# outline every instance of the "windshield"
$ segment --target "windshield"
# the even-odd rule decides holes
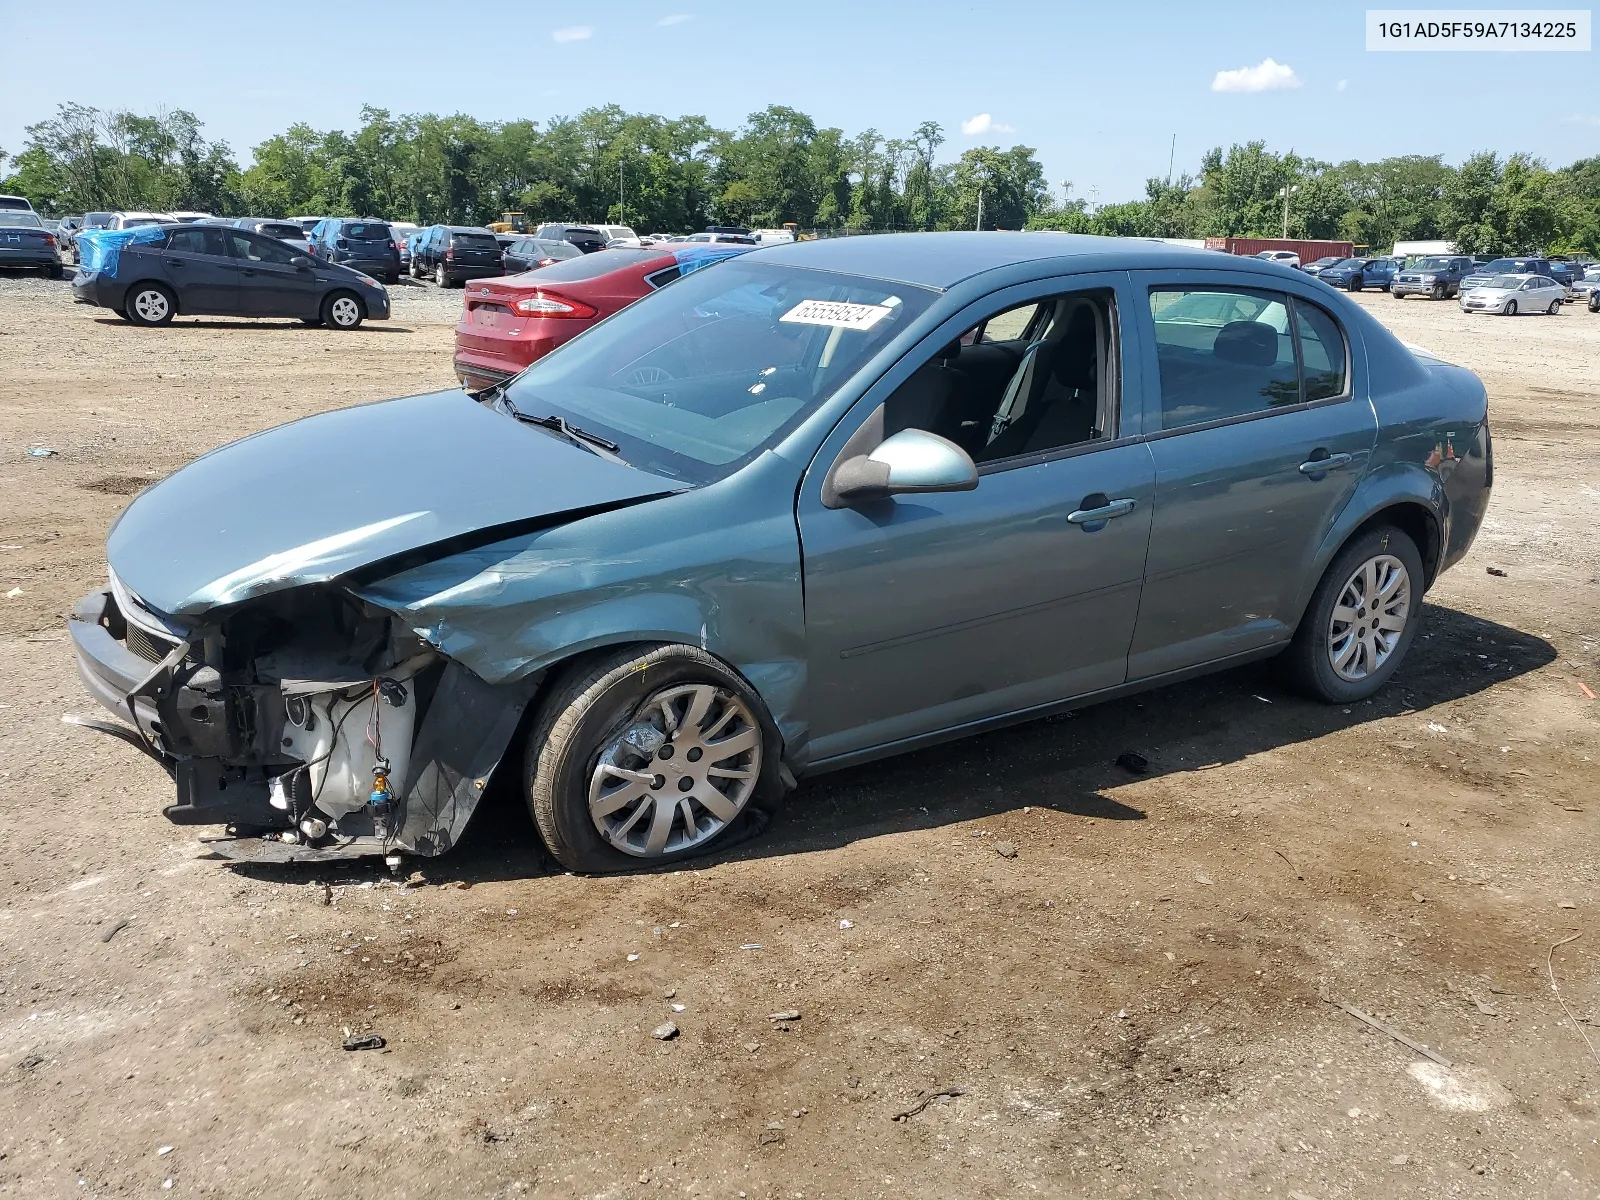
[[[1497,275],[1481,286],[1490,289],[1514,290],[1521,285],[1523,279],[1514,275]]]
[[[1363,260],[1351,258],[1334,261],[1329,269],[1352,268],[1360,268],[1363,264]]]
[[[1524,261],[1508,259],[1496,259],[1481,268],[1481,273],[1490,274],[1502,274],[1521,271],[1525,265]]]
[[[694,272],[626,308],[530,366],[510,384],[507,396],[516,409],[532,416],[562,415],[578,426],[616,441],[625,460],[643,469],[700,484],[724,476],[814,410],[877,351],[931,304],[937,293],[908,285],[775,265],[747,264],[735,259]]]
[[[1425,271],[1448,270],[1452,264],[1452,260],[1445,258],[1427,258],[1418,263],[1415,269]]]

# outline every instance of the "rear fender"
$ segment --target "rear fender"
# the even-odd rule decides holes
[[[1418,549],[1423,558],[1427,585],[1431,585],[1442,567],[1440,556],[1447,519],[1447,504],[1444,485],[1438,474],[1419,463],[1390,463],[1369,471],[1318,547],[1311,569],[1304,576],[1293,609],[1296,626],[1329,564],[1355,533],[1389,511],[1396,511],[1396,523],[1405,528],[1418,516],[1431,525],[1432,533]]]

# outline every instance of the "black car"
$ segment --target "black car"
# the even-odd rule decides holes
[[[56,236],[32,210],[0,208],[0,267],[24,267],[37,269],[50,278],[59,279],[63,274]]]
[[[165,325],[177,314],[299,318],[303,323],[350,331],[367,319],[384,320],[391,314],[386,288],[361,272],[303,254],[279,240],[242,229],[210,225],[170,223],[139,229],[131,239],[105,234],[80,234],[80,268],[72,283],[76,301],[110,309],[136,325]]]
[[[558,223],[547,223],[539,226],[532,235],[540,240],[566,241],[575,246],[584,253],[591,253],[604,249],[609,239],[605,232],[590,226]]]
[[[1376,287],[1383,291],[1389,291],[1397,271],[1398,263],[1393,258],[1377,257],[1373,258],[1346,258],[1319,269],[1316,277],[1333,287],[1354,292],[1370,287]]]
[[[461,227],[442,225],[432,225],[412,238],[410,273],[417,278],[432,276],[440,287],[457,286],[470,279],[504,275],[502,251],[494,233],[483,227]]]
[[[387,223],[370,219],[328,218],[317,223],[307,237],[310,253],[325,261],[344,265],[390,283],[398,283],[400,270],[400,253],[392,231]]]
[[[503,261],[506,274],[513,274],[536,269],[564,259],[579,257],[584,253],[571,243],[564,240],[551,240],[534,237],[520,237],[504,252]]]
[[[1474,260],[1467,256],[1427,256],[1413,265],[1396,272],[1389,290],[1396,299],[1402,299],[1409,295],[1425,295],[1435,300],[1444,300],[1470,288],[1466,281],[1474,270]]]

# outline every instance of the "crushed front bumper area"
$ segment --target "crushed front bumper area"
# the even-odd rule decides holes
[[[70,717],[75,723],[116,735],[147,753],[174,779],[177,796],[162,812],[177,825],[224,825],[239,842],[274,841],[282,851],[257,847],[230,854],[223,839],[213,839],[211,848],[225,856],[310,861],[399,853],[436,856],[458,842],[537,685],[537,677],[506,686],[491,686],[458,664],[386,637],[378,657],[384,664],[369,679],[330,669],[327,680],[273,677],[260,669],[271,657],[254,658],[245,671],[216,649],[227,640],[226,627],[198,629],[186,639],[138,612],[132,599],[120,602],[115,586],[83,597],[68,620],[81,679],[90,693],[121,725]],[[377,802],[374,766],[382,758],[394,783],[392,796]]]

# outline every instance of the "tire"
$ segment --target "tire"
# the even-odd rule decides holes
[[[1600,296],[1591,296],[1588,306],[1588,310],[1592,313],[1600,313]]]
[[[1396,527],[1384,525],[1370,529],[1348,542],[1330,563],[1302,617],[1291,646],[1279,659],[1280,669],[1290,684],[1314,699],[1331,704],[1348,704],[1372,696],[1394,675],[1415,637],[1422,605],[1424,570],[1419,550],[1409,536]],[[1361,601],[1374,583],[1381,589],[1393,584],[1390,600],[1371,610]],[[1374,629],[1373,621],[1393,626],[1398,618],[1399,629]]]
[[[1347,290],[1352,293],[1357,293],[1363,290],[1363,283],[1359,276],[1350,280],[1347,285]]]
[[[435,269],[434,275],[436,284],[441,288],[449,288],[452,284],[444,266],[441,262]]]
[[[1442,284],[1435,284],[1431,292],[1431,300],[1438,301],[1446,299],[1448,295],[1448,288]]]
[[[1405,295],[1400,293],[1391,291],[1392,298],[1396,300],[1405,300]]]
[[[147,282],[134,285],[127,294],[125,312],[128,320],[137,325],[153,327],[169,324],[175,314],[177,306],[176,298],[168,287],[159,283]]]
[[[412,278],[420,280],[424,277],[422,268],[419,262],[413,259],[410,268],[410,274]]]
[[[398,284],[400,280],[400,273],[397,269],[389,272],[385,274],[384,282],[388,285],[393,286]]]
[[[62,265],[58,263],[56,265],[45,267],[45,278],[58,281],[64,278],[64,271]]]
[[[1510,316],[1518,315],[1518,306],[1516,301],[1513,299],[1507,302],[1503,311],[1503,315]]]
[[[1546,311],[1548,315],[1554,316],[1559,314],[1562,302],[1559,300],[1552,300]]]
[[[652,868],[696,855],[728,841],[729,831],[759,832],[783,794],[780,739],[763,703],[744,680],[707,652],[682,644],[630,647],[578,663],[555,686],[541,706],[527,744],[524,773],[529,811],[550,854],[567,869],[587,874]],[[743,748],[713,759],[699,748],[735,741]],[[718,766],[751,772],[742,777],[708,775]],[[672,708],[679,725],[670,735],[663,705]],[[693,728],[689,722],[699,697],[708,697]],[[719,734],[728,727],[736,731],[701,743],[699,733]],[[595,817],[590,805],[619,804]],[[709,808],[700,802],[712,790],[719,796]],[[635,773],[627,779],[609,770],[608,765]],[[641,777],[649,767],[654,783]]]
[[[365,316],[364,309],[359,298],[353,293],[344,289],[329,293],[324,299],[321,310],[321,323],[328,328],[341,331],[354,330],[360,326]]]
[[[1381,291],[1387,293],[1391,292],[1392,284],[1387,282],[1380,285]]]

